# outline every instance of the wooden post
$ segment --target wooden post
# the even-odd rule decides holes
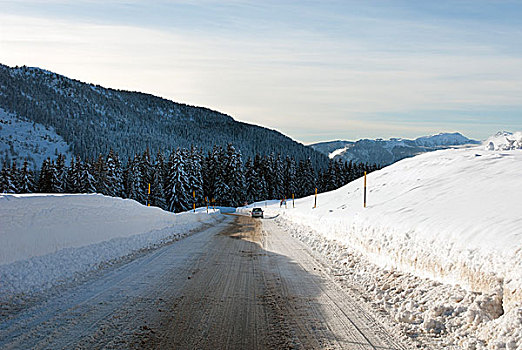
[[[317,188],[315,188],[315,195],[314,208],[316,208],[317,202]]]
[[[367,183],[367,173],[365,170],[364,175],[364,194],[363,203],[365,209],[366,207],[366,199]]]
[[[292,192],[293,209],[294,207],[295,209],[295,204],[294,195]]]

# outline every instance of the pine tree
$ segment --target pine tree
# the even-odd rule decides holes
[[[67,169],[66,180],[66,193],[81,193],[82,191],[81,181],[82,169],[83,166],[80,157],[71,158],[71,162],[69,168]]]
[[[106,181],[107,195],[115,197],[124,197],[123,176],[121,166],[117,154],[111,149],[107,157],[106,162]]]
[[[244,173],[245,175],[245,200],[249,203],[255,202],[257,199],[257,183],[256,183],[258,175],[256,170],[254,169],[254,165],[252,160],[249,156],[245,165],[245,169]]]
[[[213,168],[212,171],[213,191],[212,196],[215,200],[217,204],[224,206],[228,204],[229,200],[230,192],[229,184],[227,180],[228,175],[227,174],[228,171],[226,163],[226,156],[224,150],[220,147],[214,147],[212,154],[212,160],[211,160]]]
[[[203,185],[202,168],[202,157],[200,151],[196,148],[192,146],[190,151],[186,152],[185,156],[187,159],[187,170],[188,182],[191,189],[195,193],[197,205],[202,205],[204,201]]]
[[[253,164],[256,172],[254,179],[255,185],[254,187],[255,191],[255,201],[257,201],[269,199],[268,185],[264,175],[265,171],[264,165],[266,162],[266,160],[258,154],[256,154]]]
[[[57,192],[62,193],[66,192],[66,182],[67,168],[65,163],[66,159],[64,155],[62,154],[58,154],[56,161],[55,169],[56,169]]]
[[[17,191],[15,180],[16,176],[16,173],[13,174],[13,167],[10,166],[8,161],[4,160],[3,166],[1,171],[0,172],[0,193],[16,193]]]
[[[43,161],[38,182],[38,186],[39,192],[44,193],[60,193],[60,181],[59,183],[56,167],[54,161],[51,161],[49,157]]]
[[[17,192],[20,193],[30,193],[34,192],[35,188],[35,184],[34,175],[28,168],[28,161],[24,160],[23,166],[20,170],[19,175],[17,179]]]
[[[268,155],[262,158],[261,169],[261,173],[265,182],[266,186],[266,199],[273,199],[277,197],[275,197],[274,174],[274,160],[273,154]]]
[[[240,152],[236,151],[233,145],[229,144],[225,153],[221,155],[221,159],[218,177],[216,181],[216,195],[222,206],[236,206],[242,204],[244,200],[244,177]]]
[[[311,163],[310,159],[300,162],[299,164],[297,176],[298,180],[297,184],[299,195],[303,197],[313,194],[316,187],[316,179],[314,170]]]
[[[245,200],[245,179],[243,171],[243,167],[241,153],[238,149],[237,151],[231,144],[227,147],[227,151],[228,169],[229,169],[227,182],[228,180],[230,191],[230,201],[228,205],[235,206],[239,206],[243,204]]]
[[[80,193],[96,193],[96,181],[93,175],[92,174],[92,166],[90,162],[89,161],[85,161],[84,163],[79,166],[81,166],[80,179]]]
[[[165,189],[165,195],[167,207],[168,210],[174,212],[180,212],[188,210],[190,207],[191,196],[190,195],[190,188],[188,182],[188,177],[186,171],[186,164],[183,153],[179,148],[170,154],[168,165],[167,185]]]
[[[296,195],[295,194],[296,190],[296,166],[295,161],[292,157],[287,156],[285,160],[284,179],[284,193],[287,198],[291,198],[292,194]]]
[[[130,157],[129,157],[123,168],[123,190],[124,188],[123,194],[123,198],[130,198],[130,193],[132,192],[133,182],[132,161]]]
[[[150,151],[148,146],[141,156],[138,163],[139,172],[141,175],[141,179],[140,192],[142,193],[143,203],[145,203],[147,198],[148,192],[148,185],[152,183],[153,179],[153,174],[154,168],[151,160]]]
[[[143,175],[140,170],[143,169],[141,157],[137,154],[128,166],[127,183],[127,197],[135,200],[143,204],[146,202],[146,192],[145,185],[143,179]]]
[[[100,154],[97,159],[93,165],[92,170],[95,183],[96,192],[101,193],[105,195],[109,195],[109,187],[107,175],[107,166],[104,157]]]
[[[273,198],[282,199],[285,197],[285,193],[284,187],[285,189],[284,178],[284,164],[279,154],[274,160],[273,171],[274,172],[273,177]]]
[[[161,170],[162,165],[158,162],[156,165],[155,171],[153,172],[153,176],[151,186],[151,193],[149,197],[149,201],[151,206],[155,206],[159,207],[163,209],[167,209],[166,206],[165,196],[163,184],[163,180],[161,176],[162,168]]]

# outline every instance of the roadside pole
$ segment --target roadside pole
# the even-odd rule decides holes
[[[196,209],[195,196],[195,192],[193,189],[193,210],[195,213]]]
[[[295,208],[295,204],[294,195],[292,192],[292,196],[293,208]]]
[[[365,209],[366,207],[366,199],[367,183],[367,173],[365,170],[364,175],[364,194],[363,203]]]
[[[207,215],[208,213],[209,205],[208,201],[208,197],[205,197],[206,209]]]
[[[317,188],[315,188],[315,195],[314,208],[316,208],[317,204]]]

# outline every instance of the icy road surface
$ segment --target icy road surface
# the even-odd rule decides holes
[[[269,218],[264,220],[265,224],[245,216],[232,216],[224,222],[142,256],[127,264],[112,268],[82,284],[64,291],[32,307],[7,316],[0,321],[0,349],[112,349],[143,348],[166,349],[283,349],[292,348],[315,349],[404,349],[377,321],[334,283],[304,245],[271,223]]]

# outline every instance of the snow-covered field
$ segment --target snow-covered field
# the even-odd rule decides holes
[[[333,270],[358,283],[377,309],[382,309],[398,321],[403,332],[415,338],[422,334],[441,338],[445,347],[466,348],[497,348],[522,349],[522,186],[522,151],[518,145],[522,145],[521,133],[510,134],[498,134],[477,147],[445,150],[424,154],[398,162],[368,176],[367,208],[363,208],[363,178],[355,181],[337,190],[319,195],[315,210],[313,196],[296,200],[294,209],[290,201],[285,209],[276,204],[266,208],[266,217],[277,216],[276,221],[309,245],[328,261]]]
[[[134,201],[94,194],[88,195],[31,194],[29,195],[0,195],[0,299],[21,293],[36,292],[52,287],[77,275],[91,271],[106,263],[113,261],[143,249],[148,249],[180,238],[207,223],[214,223],[222,217],[212,210],[207,214],[205,209],[200,209],[195,213],[189,212],[178,214],[167,212],[155,207],[146,207]]]

